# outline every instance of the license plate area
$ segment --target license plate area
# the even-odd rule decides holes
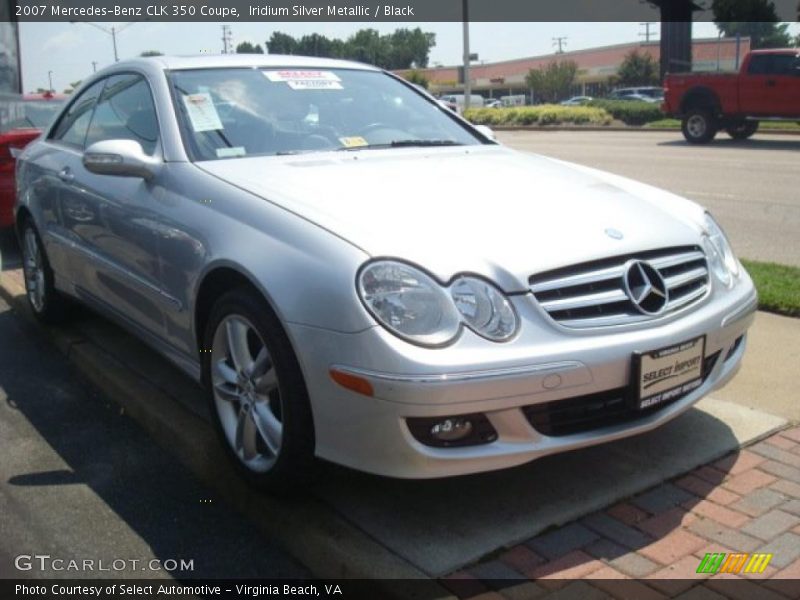
[[[649,409],[684,395],[700,386],[704,378],[703,367],[705,352],[706,336],[704,335],[689,340],[651,351],[633,354],[632,396],[635,408],[639,410]]]

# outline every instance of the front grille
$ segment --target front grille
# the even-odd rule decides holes
[[[657,270],[666,284],[669,300],[659,316],[687,307],[703,298],[709,289],[709,277],[705,254],[698,246],[688,246],[631,254],[579,264],[534,275],[529,279],[530,288],[538,302],[551,318],[565,326],[575,328],[587,328],[629,324],[656,318],[638,310],[625,291],[624,278],[627,263],[632,260],[645,261]]]
[[[678,401],[685,396],[678,396],[660,404],[641,410],[634,409],[630,388],[625,387],[584,396],[538,404],[523,408],[523,412],[531,425],[539,432],[544,435],[556,437],[580,433],[624,423],[638,419],[657,412]],[[719,351],[704,358],[703,375],[704,379],[713,369],[720,355]]]

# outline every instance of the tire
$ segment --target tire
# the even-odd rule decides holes
[[[759,121],[743,121],[726,128],[726,132],[733,140],[742,140],[747,139],[756,133],[759,127]]]
[[[31,219],[26,219],[21,228],[20,239],[25,286],[28,303],[33,313],[38,320],[47,324],[55,324],[62,323],[68,319],[71,313],[69,300],[55,289],[53,272],[40,237]]]
[[[249,288],[240,288],[222,295],[212,309],[204,335],[201,356],[203,380],[217,432],[229,456],[243,477],[256,488],[277,492],[288,492],[296,489],[307,481],[315,468],[314,453],[315,440],[313,422],[307,390],[296,356],[278,319],[265,300]]]
[[[715,136],[718,130],[718,122],[709,109],[692,109],[687,112],[682,121],[682,132],[685,138],[689,143],[696,144],[704,144],[710,142]]]

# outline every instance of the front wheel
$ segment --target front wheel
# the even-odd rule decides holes
[[[732,138],[736,140],[743,140],[748,138],[755,134],[759,127],[759,121],[743,121],[726,128],[726,133]]]
[[[69,315],[69,308],[68,300],[56,290],[54,283],[54,275],[49,263],[40,237],[31,220],[27,219],[22,228],[21,236],[22,254],[22,262],[26,294],[29,306],[37,319],[48,324],[55,324],[65,321]]]
[[[218,432],[229,454],[245,478],[256,487],[278,491],[288,490],[305,481],[313,468],[314,431],[307,391],[299,365],[290,343],[279,321],[266,302],[254,292],[244,288],[225,293],[215,304],[206,329],[202,357],[203,376]]]
[[[704,144],[710,142],[715,136],[718,130],[718,124],[711,111],[704,109],[691,109],[684,117],[682,123],[682,132],[685,138],[689,143],[696,144]]]

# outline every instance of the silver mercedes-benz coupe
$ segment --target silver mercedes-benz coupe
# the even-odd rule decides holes
[[[232,55],[215,57],[138,59],[116,64],[85,81],[50,128],[19,157],[17,218],[29,304],[42,321],[53,322],[68,316],[69,299],[76,299],[127,327],[204,385],[221,438],[244,475],[258,486],[280,486],[302,479],[316,457],[369,472],[404,478],[442,477],[509,467],[546,455],[642,433],[666,423],[732,377],[740,364],[757,299],[754,287],[716,222],[701,206],[666,192],[604,172],[506,148],[416,87],[387,72],[361,64],[301,57]]]

